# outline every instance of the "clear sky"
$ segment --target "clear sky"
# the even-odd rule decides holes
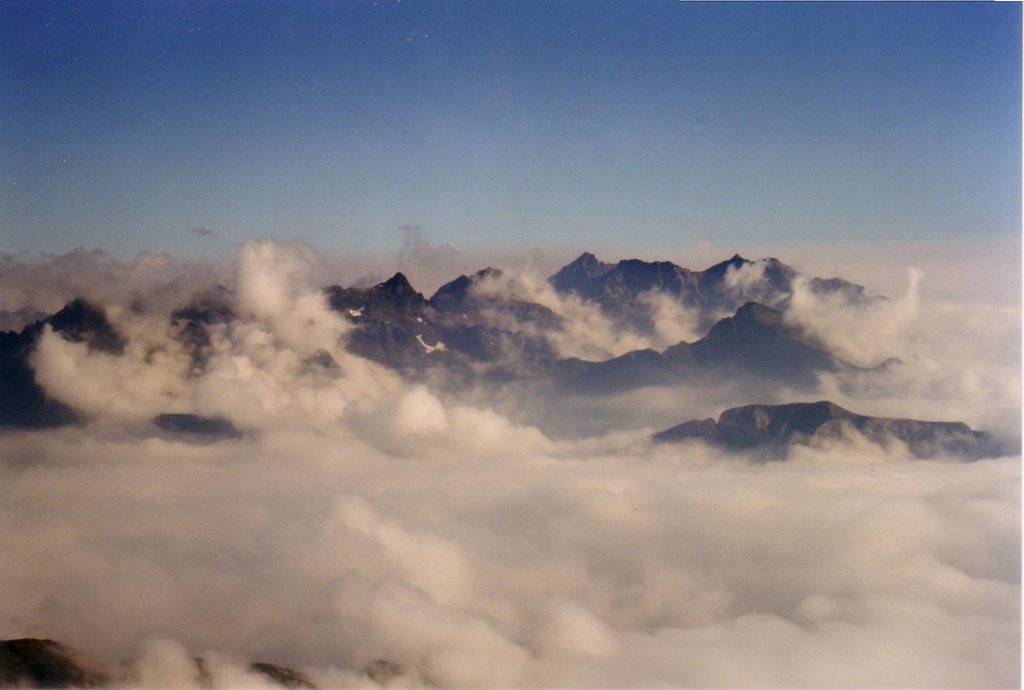
[[[1019,3],[777,3],[420,1],[378,2],[185,1],[77,2],[2,0],[0,12],[0,252],[63,252],[82,245],[129,257],[144,249],[188,256],[226,252],[245,237],[299,237],[326,251],[395,249],[402,225],[418,225],[432,241],[460,248],[629,247],[648,255],[706,240],[718,246],[905,238],[912,241],[1020,234],[1021,7]]]

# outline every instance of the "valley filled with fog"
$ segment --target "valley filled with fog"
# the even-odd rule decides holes
[[[275,680],[250,666],[261,661],[295,670],[316,687],[368,686],[515,687],[1014,687],[1020,674],[1020,254],[978,246],[972,255],[870,256],[837,277],[819,251],[791,269],[788,258],[733,257],[708,268],[581,257],[551,277],[535,260],[449,271],[460,259],[411,254],[400,263],[361,272],[300,242],[249,241],[228,262],[185,262],[150,253],[124,263],[94,251],[34,260],[0,259],[0,303],[8,367],[32,370],[25,388],[39,417],[11,416],[0,432],[1,639],[48,638],[68,646],[104,685],[124,687],[274,687]],[[695,436],[660,444],[652,436],[688,420],[716,419],[728,407],[827,401],[866,418],[964,423],[957,444],[923,446],[831,420],[830,431],[776,438],[770,452]],[[984,443],[967,458],[954,451],[983,433]],[[434,298],[416,282],[430,273]]]

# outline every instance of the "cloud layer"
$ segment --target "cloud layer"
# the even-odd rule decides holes
[[[534,400],[516,387],[443,395],[345,351],[350,325],[328,309],[320,291],[327,269],[306,245],[254,242],[241,246],[232,274],[199,271],[228,286],[237,321],[212,326],[208,365],[198,377],[169,317],[173,299],[132,300],[187,284],[193,268],[150,271],[146,283],[122,279],[133,269],[111,262],[106,314],[130,342],[121,356],[98,352],[46,331],[33,359],[41,385],[88,414],[88,424],[46,432],[5,432],[0,459],[0,548],[6,559],[0,575],[0,638],[49,636],[108,664],[112,686],[189,687],[200,683],[194,657],[202,657],[208,685],[258,688],[267,681],[247,668],[252,660],[299,668],[322,687],[366,686],[376,660],[390,661],[394,684],[460,687],[1014,687],[1020,667],[1020,457],[964,464],[942,459],[913,462],[867,442],[800,448],[786,462],[758,465],[696,443],[653,446],[650,430],[786,391],[648,389],[610,398]],[[1020,406],[1019,333],[1017,297],[983,304],[928,302],[913,294],[871,306],[823,302],[796,286],[789,317],[860,363],[898,356],[904,364],[843,379],[824,379],[820,393],[860,412],[1007,422]],[[627,345],[594,306],[558,295],[525,270],[489,287],[546,305],[566,320],[564,352],[613,354]],[[241,438],[197,441],[156,428],[149,420],[163,411],[225,416],[244,432]],[[680,306],[651,297],[655,344],[695,335],[696,323]],[[7,264],[5,271],[53,277],[53,262],[42,267]],[[868,339],[846,324],[855,317],[880,335]],[[338,367],[315,365],[325,351]],[[575,433],[544,433],[548,425]],[[77,285],[69,276],[51,284]]]

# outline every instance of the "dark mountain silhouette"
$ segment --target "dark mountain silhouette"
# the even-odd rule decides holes
[[[426,358],[432,355],[434,360],[447,357],[448,347],[441,339],[441,331],[427,319],[428,301],[416,291],[402,273],[396,273],[391,279],[368,288],[342,288],[334,285],[325,289],[330,307],[344,316],[355,325],[347,347],[353,353],[387,365],[401,372],[432,365]]]
[[[163,413],[154,418],[154,424],[161,429],[169,432],[187,434],[211,438],[239,438],[241,434],[228,419],[220,417],[207,417],[186,413]]]
[[[597,280],[616,267],[614,264],[609,264],[599,261],[592,253],[584,252],[575,260],[561,269],[548,279],[559,292],[576,292],[580,294]]]
[[[856,370],[832,354],[823,344],[786,321],[776,306],[785,306],[798,273],[774,258],[751,262],[738,255],[697,272],[670,263],[628,259],[609,265],[586,252],[549,278],[554,289],[590,300],[624,324],[643,328],[652,311],[642,301],[653,292],[698,309],[708,321],[706,335],[692,342],[680,342],[661,351],[642,348],[602,362],[559,358],[553,344],[566,324],[551,309],[509,293],[501,271],[490,267],[443,284],[428,300],[400,273],[371,287],[328,287],[323,290],[330,306],[353,326],[346,339],[349,351],[385,365],[414,380],[424,380],[453,389],[527,381],[546,391],[598,396],[648,386],[705,385],[728,381],[784,385],[799,390],[814,390],[820,373]],[[32,351],[47,324],[63,337],[115,355],[127,344],[98,308],[78,298],[53,315],[29,325],[19,333],[0,333],[0,427],[39,428],[74,423],[80,416],[68,406],[47,397],[36,381],[30,364]],[[236,320],[229,291],[222,287],[172,313],[171,321],[192,358],[193,374],[201,374],[211,353],[211,330]],[[228,421],[181,413],[158,415],[153,424],[167,433],[188,434],[199,439],[231,438],[239,433]],[[875,299],[858,286],[838,278],[808,280],[812,290],[838,295],[848,301]],[[342,371],[330,353],[318,352],[303,363],[304,371],[336,376]],[[727,306],[752,293],[764,299],[739,303],[730,316],[721,317]]]
[[[426,369],[443,367],[466,374],[474,364],[496,364],[511,358],[553,357],[554,353],[544,338],[518,330],[514,324],[535,324],[538,329],[553,328],[560,326],[559,318],[545,307],[520,300],[476,295],[471,288],[485,278],[501,276],[497,269],[485,269],[472,276],[463,276],[441,287],[429,301],[414,289],[400,272],[387,281],[368,288],[345,288],[330,286],[326,291],[331,308],[345,316],[355,327],[349,339],[349,351],[414,376]]]
[[[644,292],[656,290],[670,294],[691,306],[697,305],[697,286],[700,274],[670,262],[648,262],[636,259],[625,259],[612,266],[598,261],[592,254],[585,253],[550,278],[551,283],[559,292],[572,292],[586,299],[610,306],[635,299]]]
[[[473,288],[486,280],[499,278],[504,274],[498,269],[488,267],[470,276],[462,275],[439,288],[429,300],[430,306],[439,312],[457,312],[462,313],[475,307],[475,297],[472,293]]]
[[[79,416],[68,406],[47,396],[35,379],[34,372],[29,362],[30,355],[37,338],[11,332],[0,333],[0,427],[35,428],[55,427],[75,423]]]
[[[230,323],[236,316],[229,305],[231,293],[221,285],[215,293],[203,296],[195,300],[187,306],[172,312],[171,322],[177,328],[181,338],[191,356],[193,373],[198,374],[204,370],[209,359],[211,342],[210,329],[213,325]]]
[[[304,674],[291,668],[265,662],[255,662],[250,665],[250,670],[264,675],[277,684],[286,688],[298,688],[312,690],[317,690],[317,686]]]
[[[806,389],[817,384],[816,374],[850,367],[829,353],[821,344],[784,322],[781,312],[759,304],[749,303],[739,309],[734,316],[721,319],[705,337],[693,343],[679,343],[659,353],[653,350],[634,351],[600,363],[566,359],[556,367],[558,380],[569,390],[582,393],[611,393],[652,385],[671,385],[689,381],[706,381],[741,376],[752,376]]]
[[[0,641],[0,687],[57,688],[90,688],[102,686],[106,679],[102,675],[85,670],[76,659],[73,652],[59,643],[48,639],[26,638]]]
[[[92,349],[113,354],[121,354],[126,344],[125,339],[117,333],[100,310],[81,299],[76,299],[45,321],[57,332],[61,334],[64,338],[73,342],[84,342]]]
[[[753,263],[737,255],[701,271],[692,271],[668,262],[647,262],[630,258],[611,265],[586,252],[548,279],[556,289],[594,302],[624,326],[642,332],[653,332],[650,309],[639,301],[654,291],[701,310],[707,319],[708,335],[693,343],[679,343],[662,352],[636,351],[605,361],[559,360],[546,337],[564,327],[561,319],[547,307],[481,287],[502,277],[502,271],[490,267],[471,275],[463,275],[440,287],[429,300],[414,290],[402,273],[371,288],[326,288],[330,305],[357,325],[349,341],[349,350],[415,377],[430,367],[458,370],[471,380],[482,364],[488,366],[488,375],[499,378],[531,372],[552,379],[557,385],[578,393],[608,393],[649,385],[674,385],[684,381],[726,376],[752,376],[805,389],[815,386],[818,372],[838,370],[844,366],[819,343],[783,321],[781,312],[767,305],[750,302],[737,304],[734,316],[711,318],[745,294],[756,294],[777,305],[786,302],[796,272],[774,258]],[[819,289],[857,293],[858,287],[836,278],[820,282]],[[739,270],[752,271],[745,284],[734,277]]]
[[[782,312],[751,301],[738,309],[734,316],[720,320],[703,338],[691,344],[681,343],[667,349],[664,355],[678,366],[698,367],[716,373],[747,373],[804,387],[816,384],[815,373],[834,370],[844,366],[818,342],[784,321]]]
[[[0,641],[0,687],[9,688],[93,688],[106,686],[112,680],[106,674],[93,670],[96,665],[58,642],[47,639],[24,638]],[[317,686],[303,673],[288,667],[266,662],[254,662],[249,665],[249,670],[265,677],[279,687],[316,690]],[[198,657],[195,661],[196,680],[200,687],[211,687],[212,683],[205,659]],[[390,677],[378,668],[377,676],[365,671],[372,681],[381,683],[396,674],[396,670]],[[398,667],[382,661],[377,664],[383,664],[398,670]]]
[[[10,332],[0,333],[0,427],[35,428],[54,427],[73,423],[79,420],[78,414],[68,406],[47,396],[36,380],[30,361],[30,356],[47,325],[67,340],[86,344],[90,349],[120,355],[127,342],[112,326],[100,310],[81,299],[76,299],[55,314],[30,324],[19,333]]]
[[[654,435],[654,441],[664,443],[696,438],[736,450],[758,449],[770,455],[781,456],[789,445],[817,440],[842,438],[845,431],[852,430],[877,443],[903,442],[914,456],[923,458],[941,455],[952,455],[970,459],[998,456],[1002,451],[998,443],[985,433],[974,431],[961,422],[940,422],[874,417],[853,413],[827,400],[811,403],[796,403],[777,405],[750,405],[724,410],[717,421],[711,419],[691,420]]]
[[[615,264],[602,263],[593,254],[585,253],[550,277],[549,282],[560,293],[573,293],[600,306],[605,314],[631,328],[650,331],[654,328],[643,300],[644,295],[652,292],[668,294],[685,306],[699,311],[702,326],[709,327],[725,312],[733,312],[745,303],[753,301],[775,308],[783,308],[791,297],[793,280],[799,276],[798,272],[774,258],[752,261],[737,255],[700,271],[690,270],[666,261],[650,262],[628,258]],[[834,293],[852,301],[870,299],[862,287],[838,278],[825,279],[813,278],[808,283],[813,292],[822,294]]]
[[[430,307],[443,317],[447,324],[460,323],[489,327],[494,327],[498,322],[507,325],[524,324],[536,329],[549,330],[561,328],[563,320],[547,307],[512,296],[496,294],[479,289],[487,280],[499,280],[504,274],[501,270],[488,267],[470,276],[463,275],[439,288],[429,300]]]

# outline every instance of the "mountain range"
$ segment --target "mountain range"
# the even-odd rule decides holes
[[[352,324],[346,347],[353,353],[387,366],[411,380],[456,388],[524,381],[564,396],[601,396],[649,386],[674,387],[732,382],[781,385],[792,391],[814,392],[820,374],[860,371],[785,317],[799,272],[773,258],[751,261],[737,255],[697,272],[666,261],[622,260],[612,265],[586,252],[547,279],[558,299],[575,300],[596,310],[616,329],[643,337],[655,334],[658,325],[651,299],[666,299],[693,316],[703,336],[660,349],[642,348],[597,360],[562,355],[557,344],[567,328],[565,315],[523,295],[500,269],[489,268],[446,282],[429,299],[415,289],[403,273],[370,287],[327,286],[322,290],[330,308]],[[0,427],[31,428],[59,426],[80,421],[81,413],[47,396],[34,379],[30,355],[46,324],[63,338],[117,355],[127,342],[106,319],[102,308],[77,298],[57,313],[35,321],[18,332],[0,333]],[[236,320],[229,289],[220,288],[174,310],[170,323],[192,358],[193,375],[202,374],[210,355],[211,329]],[[216,438],[238,436],[230,421],[187,414],[162,414],[153,423],[166,433]],[[742,446],[730,425],[734,413],[729,410],[724,423],[689,422],[658,435],[657,440],[696,436],[729,446]],[[886,299],[841,278],[805,278],[804,283],[813,292],[860,304]],[[906,425],[875,423],[832,406],[828,422],[841,420],[871,434],[883,427],[905,436]],[[306,362],[309,367],[337,368],[333,357],[323,350]],[[772,442],[789,441],[791,433],[772,436]],[[783,411],[761,411],[774,419]]]
[[[651,295],[667,296],[684,308],[695,310],[706,336],[693,342],[679,342],[662,351],[641,349],[599,362],[559,356],[550,336],[563,328],[563,318],[547,307],[506,292],[485,289],[488,281],[501,280],[502,271],[489,267],[470,276],[463,275],[440,287],[429,300],[415,290],[402,273],[369,288],[326,287],[330,306],[356,325],[348,349],[413,377],[435,366],[455,371],[484,370],[491,375],[544,376],[570,391],[593,393],[615,392],[650,385],[673,385],[690,380],[739,374],[757,376],[799,387],[812,386],[817,372],[836,370],[847,366],[816,340],[782,318],[797,272],[774,258],[754,263],[736,255],[703,271],[692,271],[668,262],[647,262],[633,259],[607,265],[586,252],[549,278],[550,285],[562,296],[571,295],[597,306],[616,327],[648,337],[657,330],[649,303]],[[812,291],[838,293],[852,300],[882,299],[869,297],[864,288],[840,279],[811,279]],[[750,271],[752,281],[735,278]]]

